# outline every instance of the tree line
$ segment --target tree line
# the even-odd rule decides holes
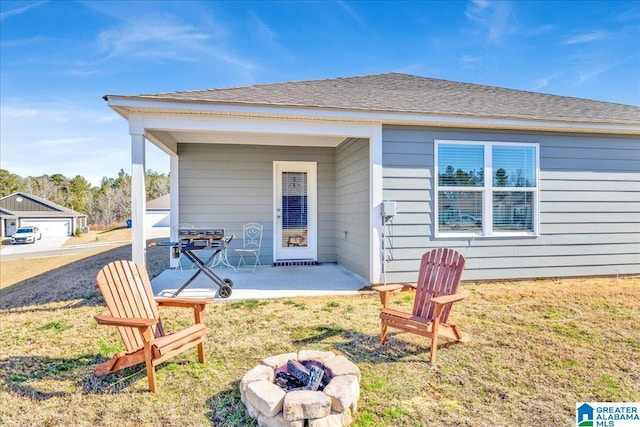
[[[22,192],[34,195],[81,213],[87,214],[89,225],[106,225],[123,222],[131,216],[131,176],[121,169],[115,178],[104,177],[99,187],[93,186],[83,177],[79,175],[69,178],[61,174],[23,177],[0,168],[0,198],[16,192]],[[145,179],[147,200],[151,200],[169,193],[169,175],[148,170]]]

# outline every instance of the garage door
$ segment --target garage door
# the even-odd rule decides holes
[[[36,226],[40,228],[42,233],[43,237],[58,236],[69,236],[71,227],[71,219],[40,219],[36,220],[32,219],[24,219],[20,222],[22,226]]]

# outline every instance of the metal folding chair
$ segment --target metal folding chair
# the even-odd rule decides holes
[[[259,257],[260,253],[263,227],[260,223],[248,223],[243,226],[243,247],[235,250],[240,256],[237,269],[240,269],[243,264],[246,268],[251,268],[251,265],[247,263],[245,256],[254,256],[255,258],[252,268],[254,272],[258,264],[261,265]]]

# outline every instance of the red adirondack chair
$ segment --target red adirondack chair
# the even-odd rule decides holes
[[[379,291],[383,308],[380,315],[382,328],[381,344],[385,344],[389,327],[431,338],[431,351],[430,360],[433,364],[436,359],[438,336],[449,338],[463,343],[469,340],[469,336],[461,331],[457,326],[447,323],[452,304],[468,297],[468,292],[456,293],[459,282],[466,262],[463,256],[454,250],[441,248],[427,252],[422,257],[417,285],[387,285],[374,288]],[[415,289],[416,293],[412,313],[402,312],[389,308],[390,293]]]

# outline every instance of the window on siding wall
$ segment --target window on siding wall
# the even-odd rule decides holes
[[[539,167],[538,144],[524,143],[457,141],[437,140],[435,144],[436,186],[436,236],[481,236],[536,235],[538,231],[538,173]]]

